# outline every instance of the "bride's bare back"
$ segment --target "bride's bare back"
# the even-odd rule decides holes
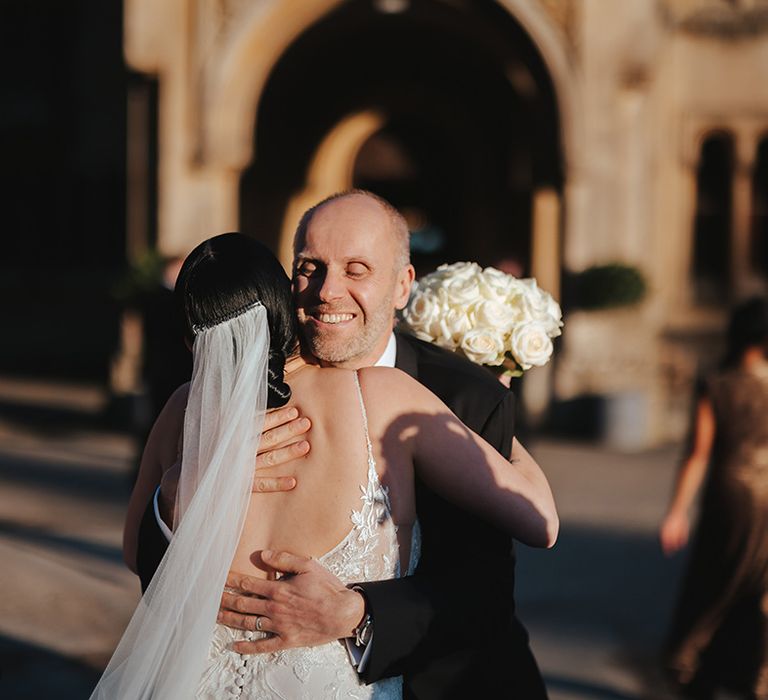
[[[318,558],[327,553],[346,537],[352,528],[351,513],[361,508],[361,488],[367,484],[368,458],[363,414],[353,371],[317,367],[296,361],[288,370],[286,378],[292,389],[291,404],[312,421],[312,427],[307,437],[311,445],[311,451],[303,458],[280,466],[260,470],[260,476],[296,476],[296,487],[289,492],[252,494],[244,529],[232,566],[233,571],[257,575],[259,564],[258,552],[264,549],[287,551]],[[390,491],[391,514],[398,531],[402,565],[407,562],[411,530],[415,519],[415,504],[410,454],[405,447],[383,456],[380,425],[388,407],[378,407],[382,400],[378,389],[366,381],[366,370],[361,370],[360,381],[369,422],[373,454],[380,481]]]
[[[552,546],[559,526],[552,494],[540,470],[516,441],[513,446],[523,460],[514,466],[468,428],[434,395],[412,378],[397,369],[373,367],[357,371],[367,412],[373,457],[381,482],[389,491],[392,518],[398,529],[401,565],[407,562],[411,530],[416,518],[413,479],[415,464],[421,479],[441,496],[488,519],[524,543],[533,546]],[[291,403],[313,423],[308,438],[312,448],[305,457],[280,466],[258,470],[260,476],[295,476],[297,487],[287,492],[253,494],[242,536],[231,568],[237,572],[268,576],[259,566],[258,552],[265,549],[318,557],[329,551],[350,532],[352,511],[360,508],[360,488],[366,484],[368,463],[363,419],[353,371],[319,367],[297,360],[289,366],[286,378],[293,390]],[[151,433],[125,523],[124,556],[129,566],[134,565],[138,524],[150,494],[177,459],[186,393],[182,388],[168,402]]]

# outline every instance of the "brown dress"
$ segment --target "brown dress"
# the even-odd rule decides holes
[[[700,521],[672,627],[666,663],[674,678],[685,687],[728,687],[751,698],[768,699],[768,366],[754,369],[728,369],[710,378],[706,389],[714,407],[716,432],[708,480],[702,500]]]

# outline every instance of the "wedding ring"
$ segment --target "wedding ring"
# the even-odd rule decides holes
[[[255,625],[256,630],[261,632],[262,630],[262,625],[261,627],[262,621],[262,617],[260,616],[256,616]]]

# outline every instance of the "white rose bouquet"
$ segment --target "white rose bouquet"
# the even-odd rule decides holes
[[[490,267],[483,269],[476,263],[460,262],[441,265],[436,271],[421,278],[415,285],[409,302],[402,315],[401,327],[419,338],[462,354],[477,364],[502,368],[511,376],[520,376],[524,370],[547,363],[553,351],[552,338],[561,335],[562,315],[560,307],[550,294],[538,287],[535,279],[519,279]]]

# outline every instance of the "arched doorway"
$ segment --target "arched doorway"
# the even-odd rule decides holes
[[[422,272],[441,261],[471,259],[486,264],[505,264],[524,274],[531,273],[531,234],[537,192],[563,192],[563,163],[558,109],[551,77],[533,41],[504,7],[490,0],[458,4],[427,0],[393,3],[354,0],[335,10],[300,34],[275,65],[261,95],[254,138],[255,160],[240,179],[240,227],[285,252],[285,239],[298,217],[295,202],[310,190],[319,198],[344,187],[359,186],[375,190],[406,212],[414,229],[414,259]],[[337,151],[337,158],[349,159],[348,167],[324,168],[338,175],[317,183],[318,153],[343,122],[365,112],[379,114],[380,124],[355,150]]]

